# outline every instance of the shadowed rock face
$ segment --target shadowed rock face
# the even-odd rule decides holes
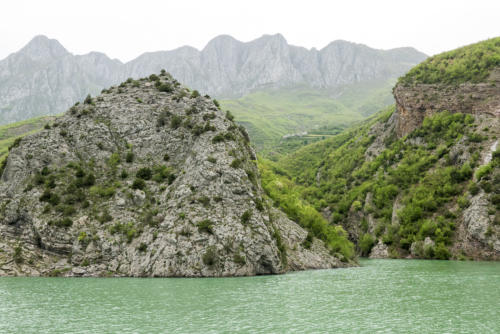
[[[329,253],[321,241],[315,240],[308,250],[301,246],[308,233],[281,212],[270,208],[264,199],[253,152],[249,145],[246,132],[225,116],[211,99],[193,94],[167,74],[127,83],[106,91],[103,95],[75,106],[53,124],[36,134],[23,138],[10,152],[0,185],[0,275],[137,276],[233,276],[282,273],[288,270],[337,267],[344,265]]]
[[[76,56],[67,51],[58,41],[42,36],[35,37],[26,47],[0,61],[0,124],[16,121],[42,115],[63,113],[71,104],[89,94],[96,94],[103,88],[120,82],[129,77],[137,78],[166,69],[182,82],[205,93],[221,97],[238,97],[257,89],[306,85],[317,88],[329,88],[372,80],[382,80],[399,77],[414,65],[425,59],[425,55],[412,48],[401,48],[384,51],[344,41],[336,41],[321,50],[309,49],[289,45],[280,34],[271,36],[267,35],[246,43],[240,42],[229,36],[217,36],[201,51],[187,46],[172,50],[146,53],[129,62],[124,63],[97,52]]]
[[[487,114],[493,116],[500,117],[500,79],[500,69],[493,71],[487,83],[481,83],[475,84],[469,83],[461,84],[456,86],[443,84],[417,84],[410,86],[405,86],[399,82],[394,89],[394,94],[397,109],[396,116],[397,120],[396,125],[396,132],[399,137],[403,137],[420,126],[424,118],[445,110],[455,113],[456,112],[474,114]]]

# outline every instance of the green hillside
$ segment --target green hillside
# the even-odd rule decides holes
[[[496,37],[491,39],[439,54],[429,58],[420,64],[411,69],[407,74],[398,80],[406,85],[418,83],[431,84],[439,83],[452,84],[458,84],[466,82],[485,82],[490,74],[492,69],[500,66],[500,37]]]
[[[37,131],[41,129],[44,125],[56,118],[54,117],[48,116],[46,117],[40,117],[6,125],[0,126],[0,163],[2,162],[8,153],[8,148],[14,143],[15,139]]]
[[[370,157],[367,150],[375,142],[375,135],[368,133],[374,124],[384,124],[389,127],[388,120],[393,111],[387,109],[371,119],[337,136],[305,147],[279,161],[276,168],[278,178],[284,175],[296,183],[295,191],[298,198],[313,205],[317,211],[328,212],[332,224],[342,224],[356,241],[362,254],[367,254],[378,238],[390,247],[391,256],[398,257],[408,253],[410,245],[415,242],[420,245],[428,237],[436,244],[433,248],[421,253],[422,258],[450,258],[454,239],[454,232],[460,217],[468,206],[470,197],[481,191],[485,192],[489,202],[489,212],[495,216],[494,223],[500,225],[500,149],[495,150],[491,163],[482,165],[480,157],[500,135],[498,127],[492,128],[490,123],[477,120],[472,115],[440,113],[426,119],[422,127],[404,138],[398,139],[394,135],[387,136],[381,155]],[[457,161],[456,151],[469,158],[464,161]],[[374,217],[377,226],[369,227],[368,216]],[[393,218],[395,201],[400,209],[396,210],[397,218]]]
[[[335,92],[322,91],[306,87],[289,89],[258,91],[238,99],[221,101],[222,107],[230,110],[236,116],[236,120],[247,128],[253,143],[262,154],[276,153],[280,154],[287,153],[299,147],[336,134],[342,129],[393,103],[391,88],[395,81],[391,80],[386,82],[373,82],[339,87]],[[288,135],[288,139],[283,137]]]

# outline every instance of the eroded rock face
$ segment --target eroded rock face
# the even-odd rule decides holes
[[[463,249],[463,252],[474,258],[500,259],[500,239],[496,236],[500,234],[500,226],[493,223],[495,216],[488,213],[489,202],[485,193],[482,191],[476,195],[471,197],[469,206],[464,210],[462,220],[457,233],[458,246]]]
[[[396,102],[396,132],[399,137],[403,137],[420,126],[424,118],[432,115],[438,112],[446,110],[453,113],[488,114],[493,116],[500,117],[500,101],[497,96],[500,96],[500,69],[496,69],[491,75],[487,83],[481,83],[475,84],[467,83],[456,86],[452,85],[436,84],[418,84],[407,87],[402,84],[397,84],[393,91]]]
[[[0,184],[0,275],[133,276],[233,276],[282,273],[288,270],[337,267],[344,265],[329,253],[321,241],[315,240],[309,250],[301,246],[308,233],[278,210],[271,211],[263,197],[255,161],[255,155],[248,143],[248,134],[222,113],[211,99],[193,94],[166,73],[159,77],[129,82],[113,88],[98,97],[73,107],[54,124],[36,134],[24,138],[10,153]]]

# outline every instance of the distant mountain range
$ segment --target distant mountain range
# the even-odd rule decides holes
[[[337,40],[320,50],[289,45],[281,34],[263,36],[246,44],[226,35],[216,37],[201,51],[188,46],[169,51],[162,51],[146,53],[127,63],[107,57],[104,53],[93,52],[83,55],[72,55],[56,40],[38,35],[23,48],[0,61],[0,125],[37,116],[61,113],[76,101],[80,100],[88,93],[95,95],[103,88],[119,83],[129,77],[143,77],[165,69],[180,81],[192,88],[219,98],[236,98],[258,90],[274,88],[287,88],[301,86],[334,90],[338,87],[369,81],[381,81],[400,76],[413,66],[425,59],[426,55],[412,48],[398,48],[385,51],[373,49],[363,45]]]

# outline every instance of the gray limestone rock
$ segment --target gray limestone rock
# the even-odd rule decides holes
[[[308,233],[281,212],[268,207],[261,187],[254,154],[242,129],[226,117],[211,99],[193,94],[166,73],[139,81],[131,81],[105,91],[102,95],[74,106],[53,124],[40,132],[23,138],[10,152],[0,183],[0,275],[127,276],[235,276],[282,273],[291,270],[340,267],[346,265],[328,251],[321,241],[315,240],[309,250],[301,246]]]

